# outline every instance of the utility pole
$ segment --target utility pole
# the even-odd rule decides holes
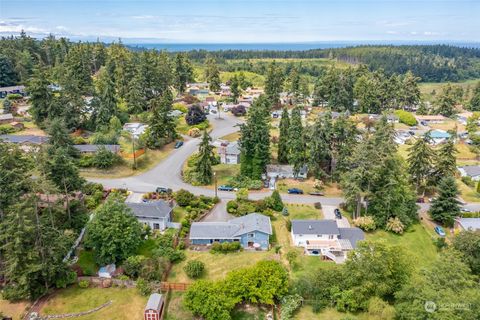
[[[135,138],[133,132],[132,134],[132,145],[133,157],[134,161],[133,170],[136,170],[137,168],[136,159],[135,144],[134,142]]]
[[[217,181],[216,172],[213,173],[214,178],[214,182],[215,194],[216,199],[217,197]]]

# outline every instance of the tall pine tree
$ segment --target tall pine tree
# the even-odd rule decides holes
[[[292,111],[291,121],[290,126],[288,130],[288,135],[289,137],[288,142],[289,152],[288,156],[289,164],[293,166],[293,172],[296,177],[300,171],[305,164],[306,151],[306,147],[304,129],[302,124],[301,111],[300,107],[295,107]]]
[[[283,109],[279,126],[279,138],[277,156],[277,161],[282,164],[287,164],[289,156],[289,148],[288,144],[289,140],[289,133],[290,121],[289,117],[288,108],[284,107]]]
[[[214,156],[213,151],[213,146],[209,143],[211,143],[211,138],[205,129],[203,135],[202,140],[199,146],[199,153],[198,158],[195,165],[196,169],[196,174],[198,182],[204,185],[210,184],[212,180],[213,175],[212,164],[212,160]]]
[[[430,216],[436,221],[451,227],[453,226],[454,220],[460,213],[460,203],[457,199],[459,192],[455,180],[452,176],[444,176],[440,181],[438,188],[438,195],[432,202],[429,212]]]
[[[160,148],[166,144],[171,142],[177,137],[175,121],[170,115],[170,111],[172,110],[173,98],[170,91],[166,91],[162,97],[156,98],[151,101],[152,114],[149,121],[149,127],[147,131],[147,143],[150,148]]]
[[[424,192],[426,187],[430,183],[432,179],[432,175],[434,171],[434,163],[436,156],[434,151],[430,145],[430,137],[428,132],[421,138],[416,140],[412,147],[409,149],[409,153],[407,161],[408,165],[408,171],[410,175],[412,181],[417,189],[417,192]]]

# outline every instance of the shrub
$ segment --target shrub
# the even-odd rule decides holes
[[[203,273],[205,268],[205,264],[203,262],[196,260],[190,260],[192,261],[188,261],[186,265],[184,266],[184,270],[188,277],[194,279],[201,277]]]
[[[372,231],[376,229],[376,225],[374,220],[372,216],[364,216],[358,218],[353,221],[354,225],[365,231]]]
[[[135,278],[139,276],[142,266],[142,265],[146,259],[146,257],[142,255],[137,255],[135,256],[131,256],[127,258],[123,264],[123,269],[124,267],[125,274],[133,278]]]
[[[251,190],[259,190],[263,188],[263,182],[260,180],[255,180],[245,176],[238,176],[231,179],[230,178],[229,184],[236,188],[245,188]]]
[[[384,301],[380,298],[378,297],[374,297],[369,300],[368,307],[368,318],[382,320],[392,319],[395,318],[395,308]]]
[[[394,114],[398,117],[400,122],[405,124],[409,126],[413,126],[417,124],[417,121],[413,114],[407,111],[401,110],[396,110]]]
[[[146,296],[150,295],[152,291],[152,287],[151,286],[145,279],[139,278],[136,283],[136,286],[141,295]]]
[[[248,200],[248,189],[244,188],[240,188],[236,193],[236,200],[239,201],[244,201]]]
[[[184,207],[188,206],[194,199],[195,197],[195,195],[188,191],[183,189],[180,189],[180,190],[174,193],[174,198],[179,206]]]
[[[321,210],[322,208],[322,206],[320,202],[315,202],[314,205],[315,208]]]
[[[93,158],[92,163],[94,166],[100,169],[105,169],[110,168],[121,160],[119,156],[104,147],[102,147],[98,149]]]
[[[227,202],[227,206],[226,206],[228,214],[229,213],[234,213],[236,212],[238,208],[238,204],[237,201],[233,200],[231,200]]]
[[[472,178],[468,176],[465,176],[461,178],[461,181],[468,186],[473,188],[474,186],[475,188],[475,182]],[[477,193],[478,191],[478,185],[477,187]]]
[[[247,112],[245,106],[241,105],[234,106],[236,107],[231,108],[231,113],[235,116],[244,116]]]
[[[290,266],[292,267],[294,266],[296,261],[298,257],[298,252],[295,250],[291,250],[287,252],[286,257],[287,261],[288,261]]]
[[[280,319],[285,320],[291,320],[294,313],[301,305],[303,300],[301,296],[297,294],[293,294],[295,295],[288,295],[282,298],[281,311]]]
[[[268,205],[269,208],[278,212],[280,212],[284,207],[281,197],[278,191],[276,190],[274,190],[271,196],[267,198],[270,199],[267,201]]]
[[[24,97],[20,94],[13,93],[15,94],[8,94],[6,98],[9,100],[19,100],[23,98]]]
[[[196,138],[196,137],[200,137],[201,136],[201,132],[200,129],[196,128],[191,128],[190,130],[189,128],[187,135],[188,133],[188,136]]]
[[[214,253],[226,253],[239,251],[241,249],[241,245],[240,242],[226,242],[222,243],[218,242],[214,242],[211,247],[211,252]]]
[[[10,134],[15,132],[15,127],[14,129],[11,125],[7,124],[4,124],[6,125],[0,125],[0,134]]]
[[[389,218],[387,223],[386,226],[386,230],[389,231],[399,234],[402,234],[404,231],[405,227],[404,225],[398,217],[393,217]]]
[[[88,280],[82,280],[80,281],[79,281],[78,285],[80,288],[84,288],[84,289],[89,287],[90,284]]]
[[[174,103],[172,107],[174,111],[175,110],[178,110],[184,113],[187,113],[188,109],[188,108],[185,104],[181,103]]]
[[[285,224],[288,231],[291,232],[292,226],[291,220],[287,218],[285,221]]]
[[[196,125],[206,120],[206,116],[202,108],[198,105],[192,105],[188,110],[187,114],[185,115],[185,119],[188,125]]]

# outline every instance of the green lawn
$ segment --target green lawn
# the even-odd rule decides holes
[[[153,256],[153,251],[158,248],[158,245],[156,240],[154,239],[146,239],[148,240],[144,240],[143,242],[137,250],[137,255],[142,255],[149,258]]]
[[[217,181],[217,185],[228,184],[231,178],[237,176],[240,172],[240,165],[230,164],[219,164],[212,167],[214,173],[215,172],[216,173]]]
[[[240,132],[237,131],[237,132],[232,133],[228,135],[221,137],[220,140],[224,140],[232,142],[238,141],[240,137]]]
[[[102,320],[106,319],[125,320],[143,320],[143,313],[148,297],[141,296],[135,288],[130,289],[120,288],[92,288],[82,289],[75,285],[68,288],[58,291],[42,308],[40,312],[43,315],[48,315],[70,313],[76,313],[93,309],[109,301],[113,302],[110,306],[88,315],[77,318],[84,320]]]
[[[173,222],[179,222],[184,218],[187,213],[185,209],[185,208],[179,206],[175,206],[173,210]]]
[[[95,252],[91,251],[82,250],[79,254],[79,259],[77,263],[80,267],[82,270],[84,275],[88,276],[92,276],[96,275],[97,272],[99,267],[95,262],[94,257],[94,253]]]
[[[286,193],[288,189],[293,188],[298,188],[304,191],[304,193],[316,192],[320,191],[313,187],[315,180],[311,178],[306,180],[284,179],[277,181],[277,189],[281,192]],[[328,184],[324,185],[324,187],[320,192],[324,193],[325,197],[342,197],[342,192],[340,188],[339,188],[337,184],[333,183],[334,184]]]
[[[295,315],[293,319],[298,320],[309,320],[313,319],[320,320],[345,320],[349,319],[354,320],[393,320],[392,318],[388,318],[382,317],[372,316],[366,313],[355,313],[357,314],[339,312],[333,308],[327,308],[323,310],[319,313],[314,313],[311,306],[308,305],[301,308]]]
[[[288,208],[289,216],[290,220],[297,219],[322,219],[323,217],[322,211],[320,209],[316,209],[313,205],[301,204],[288,204],[284,205]]]
[[[183,297],[184,293],[177,291],[170,291],[168,297],[166,313],[164,319],[167,320],[177,320],[192,319],[194,318],[191,312],[184,306],[183,301]]]
[[[433,100],[441,93],[442,89],[443,86],[447,84],[448,83],[420,83],[419,86],[421,92],[424,98],[424,99],[432,101]],[[477,83],[478,83],[479,79],[472,79],[474,80],[470,80],[454,83],[451,84],[462,87],[464,90],[468,88],[469,88],[473,89]],[[431,92],[435,90],[436,94],[435,96],[431,94],[433,93]]]
[[[460,192],[460,196],[464,201],[469,202],[480,202],[480,194],[476,192],[476,189],[469,186],[464,183],[459,179],[456,180],[458,188]]]
[[[366,240],[384,240],[388,243],[402,246],[408,254],[412,256],[412,261],[416,267],[422,267],[427,266],[434,262],[438,255],[437,249],[433,243],[432,235],[427,231],[424,225],[417,223],[409,228],[403,235],[398,235],[388,232],[382,230],[378,230],[372,233],[366,233]]]

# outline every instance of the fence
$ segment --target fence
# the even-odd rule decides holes
[[[85,276],[81,277],[78,277],[78,281],[87,280],[91,285],[101,287],[108,287],[112,286],[123,287],[129,288],[136,287],[136,282],[132,280],[123,280],[112,278],[90,277]],[[171,290],[176,291],[186,291],[190,285],[189,283],[180,283],[168,282],[165,281],[157,283],[156,288],[162,291],[167,291]]]
[[[176,291],[186,291],[190,285],[191,284],[185,283],[181,283],[165,282],[161,282],[160,285],[160,290],[163,291],[167,291],[171,290]]]
[[[122,157],[127,158],[137,158],[145,153],[145,149],[140,149],[136,151],[135,150],[135,157],[134,154],[134,153],[127,153],[123,152],[121,153]]]

